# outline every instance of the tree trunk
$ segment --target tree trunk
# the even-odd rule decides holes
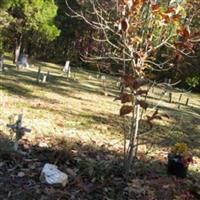
[[[19,59],[21,47],[22,45],[22,35],[20,35],[19,38],[16,39],[15,48],[14,52],[14,56],[13,63],[17,63]]]
[[[132,121],[130,134],[130,141],[128,151],[126,167],[126,173],[128,174],[131,168],[133,161],[133,159],[135,159],[137,155],[136,154],[137,152],[138,138],[139,123],[140,119],[140,105],[135,105],[135,118],[133,114]]]

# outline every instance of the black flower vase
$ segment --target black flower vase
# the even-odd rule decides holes
[[[186,178],[187,174],[188,168],[182,161],[182,156],[174,154],[168,154],[168,158],[167,171],[169,175],[175,175],[177,177],[182,178]]]

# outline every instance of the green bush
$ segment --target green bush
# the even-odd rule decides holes
[[[200,77],[198,76],[194,76],[192,77],[188,77],[186,80],[186,82],[189,86],[194,88],[198,86],[199,84],[200,86]]]

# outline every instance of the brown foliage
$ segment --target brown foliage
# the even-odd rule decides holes
[[[133,98],[132,95],[125,93],[122,94],[118,97],[115,98],[115,100],[121,100],[121,104],[122,103],[132,102]]]
[[[120,110],[120,116],[123,116],[132,112],[133,110],[133,106],[125,105],[123,105]]]
[[[136,103],[136,105],[140,105],[142,108],[146,110],[148,107],[148,103],[146,101],[142,100],[137,100]]]
[[[143,94],[147,95],[148,94],[148,90],[140,90],[136,91],[135,95],[143,95]]]

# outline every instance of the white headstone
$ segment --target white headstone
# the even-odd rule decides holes
[[[106,76],[104,75],[102,75],[101,78],[101,80],[106,80]]]
[[[42,83],[46,83],[47,75],[43,75]]]
[[[43,181],[49,184],[60,184],[64,187],[65,187],[68,181],[68,175],[60,171],[56,165],[51,164],[47,163],[43,168],[41,174],[40,179],[43,183]]]
[[[3,71],[4,69],[3,65],[4,61],[4,56],[2,54],[0,57],[0,71]]]
[[[66,61],[65,65],[63,69],[63,72],[68,74],[67,75],[69,78],[71,74],[71,68],[69,64],[70,64],[70,61]]]
[[[17,63],[17,67],[19,68],[23,68],[24,67],[29,68],[28,57],[28,55],[27,54],[23,54]]]

